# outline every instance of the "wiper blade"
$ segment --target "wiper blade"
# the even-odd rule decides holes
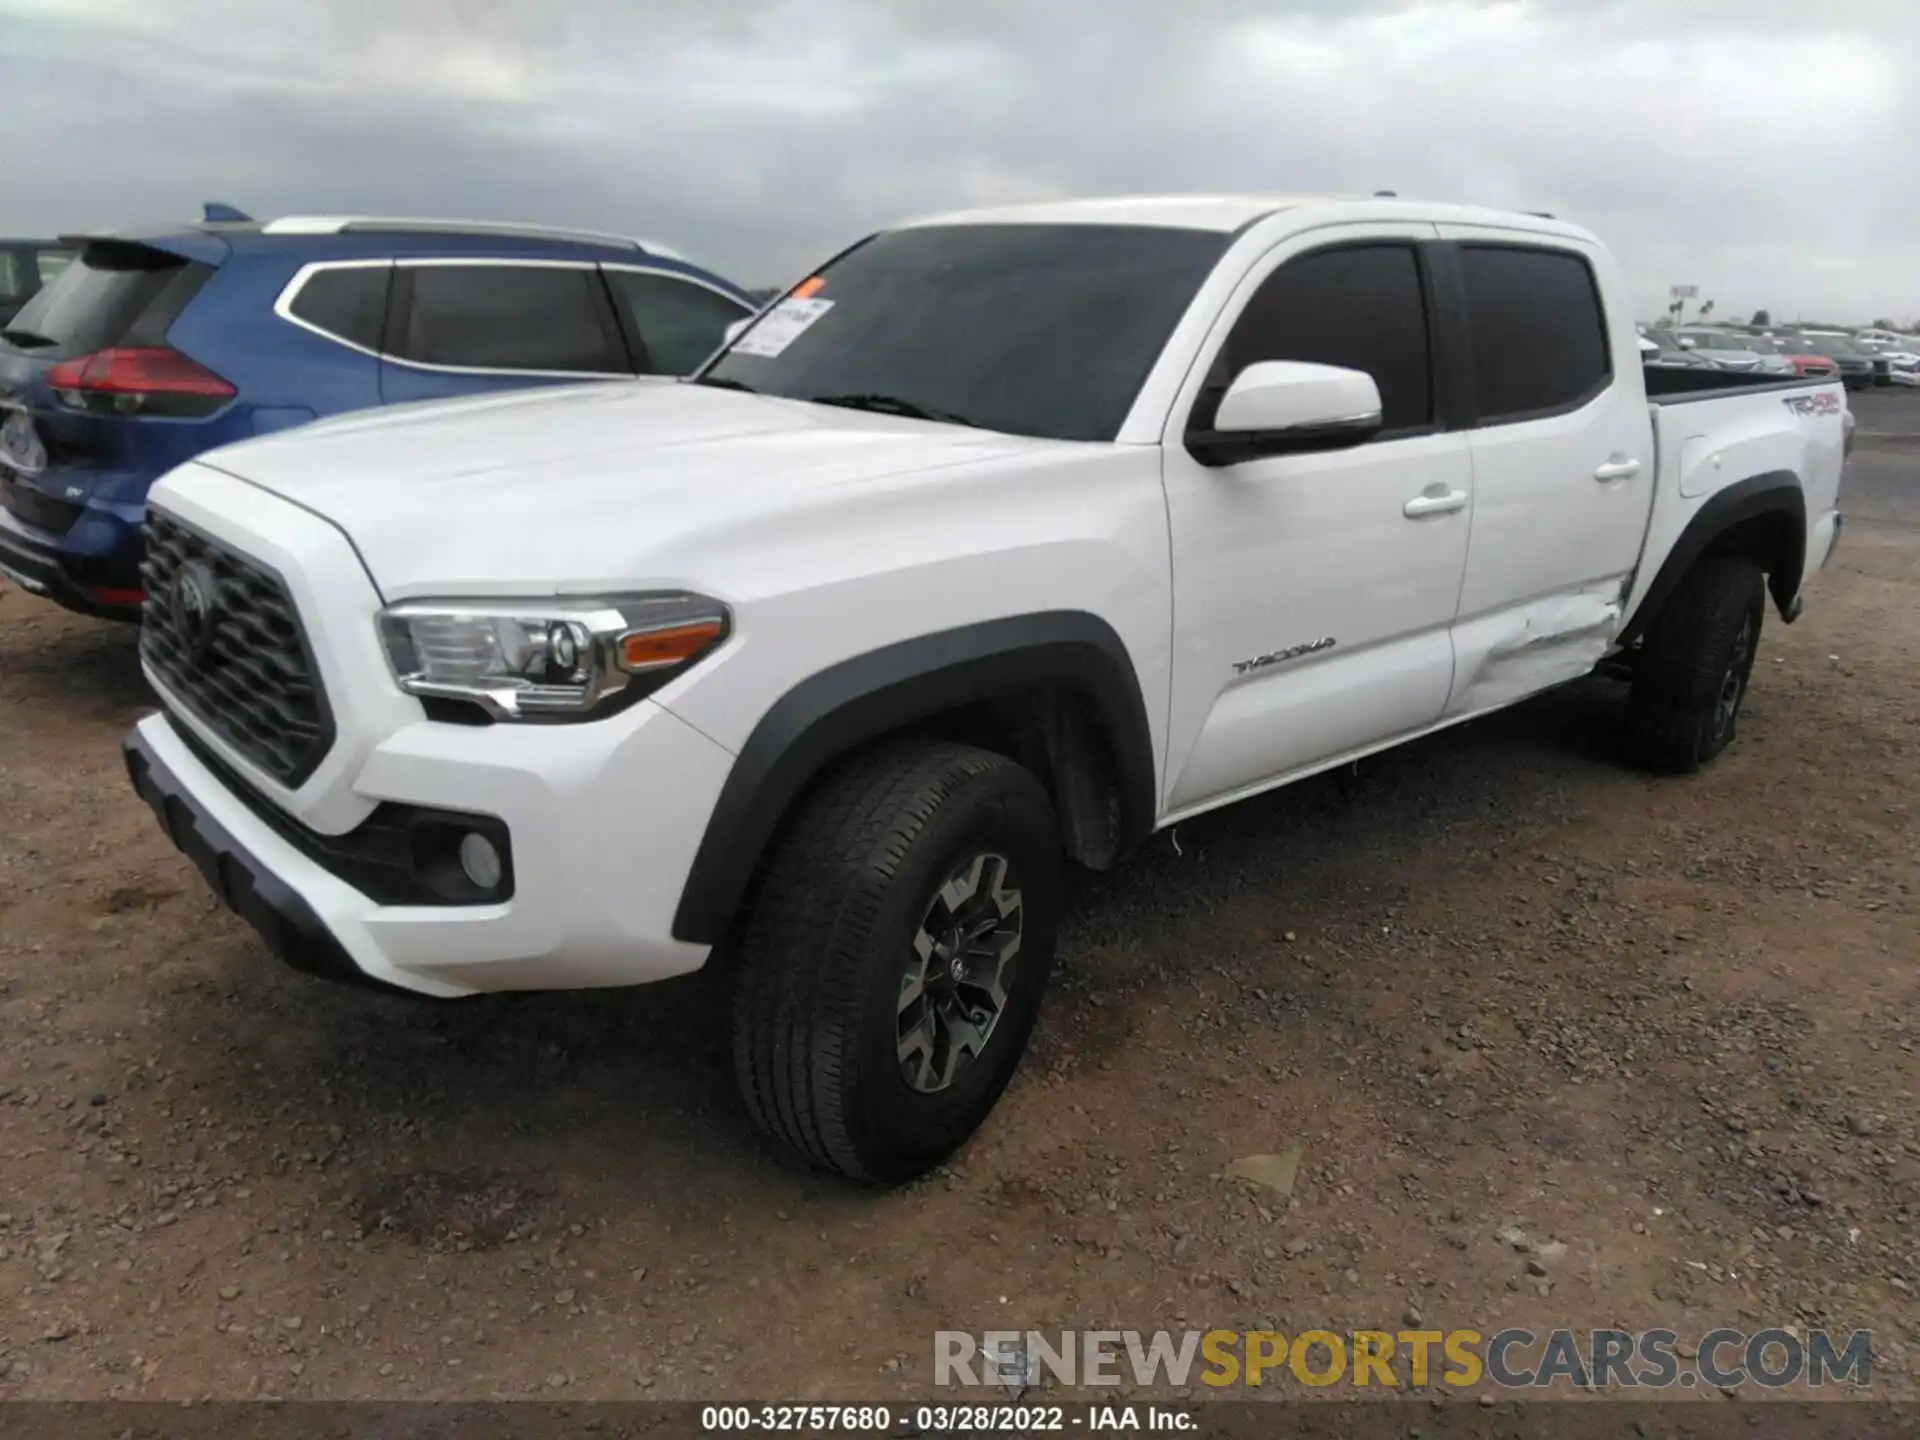
[[[695,379],[692,383],[703,386],[730,390],[750,394],[757,394],[761,393],[753,387],[741,381],[728,377],[703,376]]]
[[[897,396],[870,393],[806,396],[810,402],[907,418],[958,425],[973,428],[985,428],[981,422],[955,413],[924,406]]]
[[[53,346],[58,343],[55,339],[30,330],[9,327],[0,329],[0,338],[12,344],[26,348],[44,348]]]

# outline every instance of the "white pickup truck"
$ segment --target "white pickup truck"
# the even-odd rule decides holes
[[[980,1125],[1020,1061],[1054,954],[1065,861],[1103,869],[1157,829],[1608,668],[1630,673],[1633,736],[1656,767],[1691,770],[1730,742],[1769,597],[1787,622],[1834,543],[1850,418],[1840,386],[1656,370],[1651,404],[1626,289],[1608,252],[1588,233],[1545,217],[1379,199],[1157,198],[1059,203],[946,215],[879,233],[838,255],[768,308],[689,382],[526,392],[354,416],[212,453],[174,471],[153,491],[142,659],[161,705],[124,742],[132,781],[222,896],[300,969],[431,996],[646,983],[723,960],[739,1083],[759,1126],[793,1153],[865,1181],[892,1182],[936,1164]]]

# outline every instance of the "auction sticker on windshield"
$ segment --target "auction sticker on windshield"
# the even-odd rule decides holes
[[[830,310],[835,302],[827,299],[803,299],[789,298],[780,302],[735,343],[730,353],[768,358],[778,357],[802,334]]]

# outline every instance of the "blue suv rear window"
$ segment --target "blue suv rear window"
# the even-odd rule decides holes
[[[148,246],[117,241],[88,243],[81,255],[27,303],[7,326],[45,359],[84,354],[115,345],[160,345],[171,325],[213,272],[211,267]]]

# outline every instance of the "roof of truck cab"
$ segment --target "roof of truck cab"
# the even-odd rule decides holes
[[[909,220],[908,227],[977,224],[1094,224],[1159,226],[1231,233],[1282,211],[1314,211],[1313,219],[1401,220],[1440,224],[1485,225],[1565,236],[1584,237],[1585,231],[1553,217],[1534,213],[1438,203],[1397,196],[1268,195],[1125,195],[1023,203],[946,212]]]

